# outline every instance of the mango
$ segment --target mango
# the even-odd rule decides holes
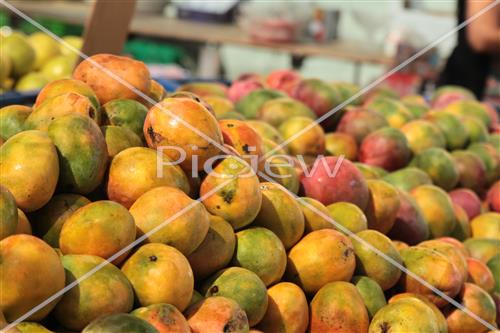
[[[291,117],[280,125],[279,130],[283,137],[291,154],[294,155],[317,155],[325,153],[325,133],[321,126],[311,119],[306,117]]]
[[[361,296],[356,287],[350,283],[341,281],[337,281],[326,284],[318,291],[310,303],[310,318],[309,333],[336,332],[368,332],[369,317]]]
[[[365,210],[368,222],[368,228],[373,229],[385,234],[393,227],[400,205],[400,201],[399,194],[395,187],[388,183],[382,180],[368,180],[367,183],[370,193],[369,200],[366,210]]]
[[[203,97],[211,95],[225,97],[227,93],[227,89],[225,85],[221,83],[215,82],[191,82],[184,84],[177,88],[176,92],[181,92],[185,91],[193,93],[203,98]]]
[[[154,188],[141,196],[137,200],[130,208],[130,212],[135,221],[138,236],[143,236],[146,242],[167,244],[174,247],[186,256],[192,253],[203,241],[209,229],[209,215],[203,205],[198,201],[193,200],[180,190],[172,187],[163,186]]]
[[[265,89],[257,89],[252,91],[242,98],[236,103],[236,107],[237,111],[241,113],[248,119],[255,119],[259,113],[261,109],[266,102],[274,99],[286,97],[286,95],[278,90],[270,89]]]
[[[376,112],[362,108],[349,108],[342,117],[337,127],[337,132],[347,133],[353,136],[358,144],[360,144],[366,136],[380,128],[388,126],[388,123],[384,116]]]
[[[31,224],[27,217],[23,211],[19,209],[17,209],[18,215],[18,220],[17,227],[15,233],[16,234],[23,234],[32,235],[32,229]]]
[[[292,162],[290,158],[283,156],[270,156],[265,160],[264,165],[264,171],[259,173],[260,178],[264,181],[274,181],[284,187],[289,191],[297,195],[300,186],[299,177],[295,168],[291,162]]]
[[[358,156],[358,147],[355,139],[351,134],[336,132],[325,134],[325,150],[328,155],[339,156],[344,156],[348,159],[352,161],[357,160]]]
[[[363,139],[359,149],[359,161],[365,164],[379,167],[389,171],[397,170],[407,165],[410,160],[411,155],[411,151],[407,140],[403,133],[399,130],[391,127],[384,127],[371,133]]]
[[[48,245],[41,240],[33,236],[20,234],[10,236],[0,241],[0,272],[0,284],[4,287],[0,300],[0,307],[8,322],[12,322],[32,309],[60,290],[65,287],[65,275],[63,266],[57,253]],[[28,317],[26,320],[37,321],[46,317],[57,304],[58,299],[56,299]]]
[[[337,231],[330,229],[324,229],[310,232],[292,248],[288,254],[288,261],[286,269],[286,274],[287,280],[299,285],[308,295],[316,292],[329,282],[338,281],[349,281],[354,273],[356,262],[352,243],[348,237]]]
[[[142,146],[142,143],[140,137],[130,130],[124,127],[114,126],[108,125],[110,126],[101,126],[101,132],[102,132],[106,142],[107,151],[109,160],[113,159],[118,153],[128,148],[134,147],[138,147]]]
[[[136,232],[133,216],[128,212],[126,208],[115,202],[104,200],[94,202],[86,205],[75,211],[66,221],[62,227],[59,240],[59,245],[63,254],[85,254],[98,256],[104,259],[107,259],[116,254],[121,253],[111,261],[116,264],[123,262],[129,251],[124,249],[132,243],[136,237]],[[86,238],[81,236],[86,234]]]
[[[309,320],[308,305],[307,300],[302,290],[295,284],[287,282],[281,282],[268,289],[268,307],[263,319],[260,322],[257,327],[265,332],[272,333],[278,333],[282,332],[293,333],[301,333],[306,331],[308,326]]]
[[[213,296],[221,296],[229,298],[235,301],[245,312],[248,318],[248,322],[251,327],[261,321],[265,314],[268,306],[267,290],[261,279],[254,273],[244,268],[238,267],[230,267],[217,273],[204,283],[202,288],[205,295],[209,299]]]
[[[180,311],[185,310],[191,299],[193,291],[194,281],[193,274],[188,261],[182,253],[170,246],[158,243],[152,243],[141,246],[135,253],[131,255],[123,265],[121,269],[132,285],[138,302],[142,306],[147,306],[160,303],[167,303],[173,305]]]
[[[260,188],[262,195],[262,204],[259,212],[254,221],[254,225],[263,227],[268,229],[275,233],[281,241],[286,249],[290,248],[299,241],[304,232],[304,216],[299,205],[293,196],[284,188],[280,185],[275,183],[265,182],[260,184]]]
[[[6,141],[12,136],[24,130],[24,125],[26,120],[32,111],[30,107],[22,105],[11,105],[0,108],[0,138]]]
[[[256,118],[278,128],[281,124],[290,118],[298,116],[312,119],[316,119],[316,115],[308,106],[297,100],[287,97],[279,97],[266,101],[259,109],[257,113]]]
[[[101,107],[101,110],[104,124],[109,125],[124,127],[132,131],[142,139],[144,139],[143,126],[148,110],[145,106],[136,100],[128,99],[116,99],[108,102]]]
[[[260,135],[262,139],[266,138],[271,140],[277,143],[280,143],[284,141],[284,140],[278,129],[270,124],[264,121],[260,120],[249,120],[245,122]]]
[[[500,246],[500,240],[496,239],[484,238],[471,238],[464,241],[465,246],[469,252],[471,257],[478,259],[486,263],[494,256],[498,253],[498,249]]]
[[[329,205],[327,207],[328,212],[332,219],[336,222],[335,229],[345,234],[352,233],[356,233],[368,229],[368,222],[366,217],[362,210],[357,206],[353,204],[348,202],[344,202],[340,201]]]
[[[26,212],[30,212],[39,209],[49,201],[55,190],[59,175],[59,163],[56,148],[47,134],[47,133],[39,131],[24,131],[13,136],[0,147],[0,183],[9,190],[16,200],[17,207]]]
[[[72,330],[81,330],[91,322],[99,317],[124,312],[128,312],[132,310],[134,300],[134,296],[132,286],[125,276],[118,268],[99,257],[88,255],[64,255],[61,260],[66,272],[66,285],[73,283],[98,266],[101,267],[91,275],[77,284],[78,288],[73,288],[67,291],[58,303],[54,310],[54,314],[59,323],[65,327]]]
[[[440,128],[445,137],[447,149],[452,150],[463,148],[466,144],[469,139],[467,129],[461,120],[457,115],[451,113],[438,111],[434,111],[426,113],[425,118],[433,123]]]
[[[498,294],[500,294],[500,254],[496,254],[491,258],[487,261],[487,266],[491,271],[492,272],[495,283],[494,288],[494,292]]]
[[[34,106],[35,109],[48,99],[51,98],[68,93],[75,93],[87,97],[90,101],[92,105],[94,110],[98,111],[100,104],[95,93],[94,92],[91,87],[82,81],[68,78],[69,79],[61,79],[53,81],[48,84],[41,89],[36,98]]]
[[[413,167],[407,167],[402,169],[392,172],[382,177],[383,180],[402,190],[406,191],[410,191],[416,187],[422,185],[432,185],[432,180],[427,173],[420,169]]]
[[[327,229],[334,229],[334,224],[330,222],[331,217],[328,208],[326,207],[320,202],[314,199],[306,197],[301,197],[296,200],[300,205],[303,215],[304,213],[305,234],[309,233],[316,230]]]
[[[379,284],[373,279],[369,277],[365,276],[353,276],[352,282],[356,287],[363,301],[368,313],[370,319],[382,308],[387,304],[385,296],[383,291]]]
[[[271,231],[265,228],[256,227],[243,230],[236,233],[236,247],[232,262],[232,266],[237,266],[245,268],[257,274],[267,287],[281,280],[285,270],[287,259],[285,249],[280,239]]]
[[[467,258],[467,271],[468,273],[467,282],[473,283],[485,290],[486,292],[491,293],[495,290],[495,278],[493,274],[488,265],[477,259],[473,258]]]
[[[159,331],[153,326],[146,321],[130,314],[119,313],[121,314],[115,314],[98,318],[89,324],[81,333],[119,333],[123,332],[152,333],[158,333]]]
[[[188,323],[180,311],[171,304],[160,303],[138,308],[131,312],[131,314],[146,321],[156,328],[159,333],[169,333],[173,332],[180,333],[191,333]]]
[[[500,213],[493,212],[489,212],[477,216],[469,222],[472,230],[472,238],[488,238],[500,240]]]
[[[8,189],[0,185],[0,240],[5,238],[16,233],[18,226],[18,221],[19,217],[18,210],[16,204],[15,199]]]
[[[405,135],[411,150],[414,154],[418,154],[430,148],[445,148],[446,144],[446,139],[443,133],[438,126],[427,120],[423,119],[417,119],[409,122],[400,128],[404,135]]]

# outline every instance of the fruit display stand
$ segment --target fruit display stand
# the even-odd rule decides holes
[[[469,90],[454,86],[440,87],[428,101],[419,95],[402,95],[381,85],[364,94],[356,84],[305,77],[288,68],[263,75],[250,74],[231,82],[163,82],[153,79],[145,63],[128,57],[98,53],[78,63],[70,78],[57,79],[43,86],[32,105],[10,105],[0,108],[0,329],[6,332],[158,333],[162,332],[201,333],[324,333],[335,332],[378,333],[398,332],[411,333],[488,333],[496,331],[500,320],[500,138],[498,116],[489,104],[478,100]]]

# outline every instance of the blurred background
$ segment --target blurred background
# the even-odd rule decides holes
[[[233,80],[246,73],[264,74],[277,69],[293,68],[307,77],[315,77],[330,81],[343,81],[366,85],[452,29],[457,25],[457,1],[368,0],[346,1],[249,1],[227,0],[222,1],[158,0],[115,0],[122,3],[135,6],[122,51],[148,64],[154,76],[174,79],[194,77],[199,78]],[[22,82],[3,78],[2,90],[6,91],[10,89],[29,90],[44,82],[70,74],[74,58],[64,47],[58,49],[38,33],[38,29],[7,9],[0,6],[0,34],[21,33],[37,50],[38,62],[27,74],[32,74]],[[81,48],[85,24],[89,24],[94,1],[66,1],[18,0],[8,2],[76,47]],[[439,72],[456,44],[457,36],[453,35],[441,42],[416,61],[388,79],[388,84],[403,94],[432,90]],[[487,96],[499,96],[498,83],[493,75],[488,82]],[[101,16],[99,24],[109,26],[111,31],[120,13],[110,17]]]

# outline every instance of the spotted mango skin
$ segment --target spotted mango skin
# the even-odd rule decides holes
[[[221,217],[230,223],[234,229],[239,229],[251,223],[257,215],[261,207],[262,201],[262,195],[259,186],[259,179],[247,163],[235,156],[231,156],[226,158],[215,167],[207,176],[203,181],[200,188],[200,193],[204,205],[211,214]]]
[[[50,98],[72,92],[82,95],[88,98],[96,110],[99,109],[100,104],[92,88],[82,81],[73,79],[61,79],[52,82],[46,85],[39,93],[36,99],[34,106],[35,109],[39,107],[44,101]]]

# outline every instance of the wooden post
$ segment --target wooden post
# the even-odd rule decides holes
[[[124,45],[127,39],[130,24],[135,10],[136,0],[96,0],[93,6],[92,12],[85,25],[84,37],[84,41],[82,49],[83,53],[89,56],[100,53],[105,53],[120,54],[123,50]]]

